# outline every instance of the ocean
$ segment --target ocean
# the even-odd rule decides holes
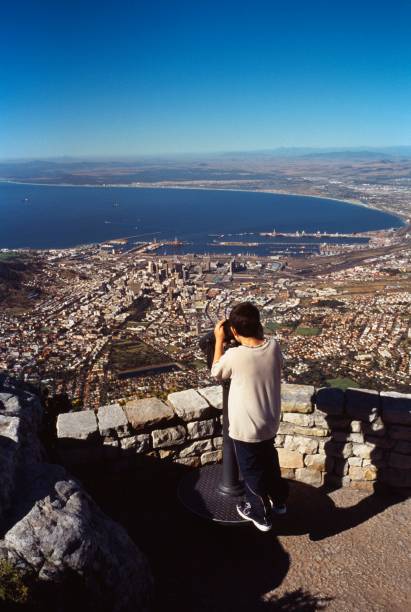
[[[400,227],[404,224],[396,216],[361,206],[328,199],[299,196],[237,191],[188,189],[74,187],[29,185],[0,183],[0,248],[65,248],[83,244],[102,242],[117,238],[129,237],[129,243],[152,240],[172,240],[176,237],[186,244],[174,248],[174,252],[206,253],[239,252],[266,254],[280,250],[284,244],[302,243],[300,238],[260,237],[258,232],[268,232],[274,229],[278,232],[331,232],[350,233]],[[245,247],[237,245],[223,246],[214,243],[221,242],[262,242],[262,245]],[[324,239],[304,238],[307,248],[325,241]],[[335,238],[326,242],[353,242],[353,239]],[[162,252],[173,253],[173,246],[163,247]]]

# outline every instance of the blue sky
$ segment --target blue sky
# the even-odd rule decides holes
[[[407,0],[281,0],[254,1],[174,0],[115,1],[73,0],[6,0],[2,7],[0,30],[0,158],[72,155],[121,155],[266,149],[284,146],[373,146],[411,144],[411,2]]]

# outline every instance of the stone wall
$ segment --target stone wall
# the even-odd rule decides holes
[[[402,489],[411,488],[411,395],[362,389],[349,389],[345,392],[338,389],[324,388],[316,390],[313,386],[282,384],[282,413],[280,427],[275,440],[283,475],[315,486],[327,485],[332,487],[347,486],[359,489],[372,490],[379,483]],[[57,427],[59,453],[63,464],[76,467],[104,464],[107,470],[121,470],[133,465],[137,457],[145,456],[194,467],[222,461],[221,413],[222,401],[222,388],[218,385],[195,390],[191,389],[170,394],[166,404],[155,397],[100,407],[96,414],[91,410],[59,415]]]

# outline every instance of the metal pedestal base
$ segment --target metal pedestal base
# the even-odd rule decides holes
[[[220,486],[222,475],[222,465],[218,464],[205,467],[187,474],[180,482],[178,490],[178,496],[180,500],[187,509],[201,517],[226,525],[236,525],[246,523],[238,514],[236,510],[236,506],[242,499],[242,495],[230,495],[222,492]]]

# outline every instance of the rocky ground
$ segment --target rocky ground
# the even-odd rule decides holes
[[[382,497],[354,490],[340,489],[328,494],[302,483],[292,483],[288,516],[276,519],[272,532],[263,535],[252,526],[224,527],[198,519],[188,513],[181,507],[176,495],[177,475],[172,479],[169,473],[166,478],[156,477],[156,487],[151,483],[135,483],[135,488],[108,482],[106,476],[100,486],[94,481],[94,494],[102,506],[125,525],[133,538],[147,555],[155,578],[157,598],[156,611],[177,610],[181,612],[251,612],[263,610],[311,611],[324,609],[337,612],[403,611],[410,608],[411,600],[409,542],[409,521],[411,502],[395,497]]]

